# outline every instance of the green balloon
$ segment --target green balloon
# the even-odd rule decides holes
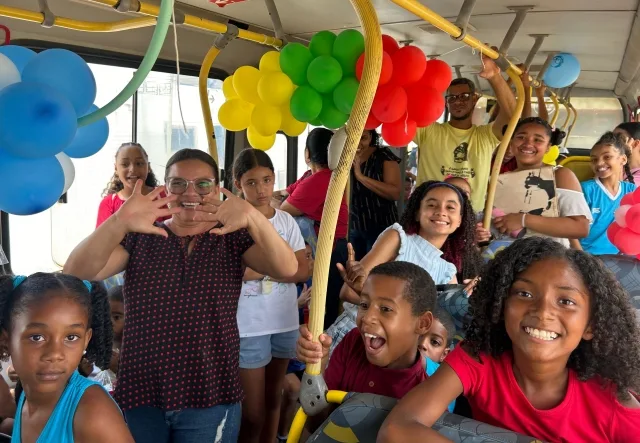
[[[326,128],[333,129],[337,129],[343,126],[347,121],[349,116],[345,113],[341,112],[336,108],[334,104],[332,95],[324,95],[322,98],[322,109],[320,113],[319,117],[322,123]]]
[[[323,99],[321,95],[311,87],[308,85],[303,85],[296,89],[293,94],[290,101],[290,109],[291,113],[296,120],[303,122],[310,122],[319,117],[323,104]]]
[[[313,58],[308,48],[299,43],[288,43],[282,50],[280,54],[280,69],[291,79],[293,83],[299,86],[306,84],[307,80],[307,70]]]
[[[322,31],[315,34],[312,38],[310,42],[309,48],[313,56],[316,57],[323,55],[327,56],[331,56],[332,54],[334,43],[336,39],[336,35],[329,31]]]
[[[337,59],[342,67],[343,73],[345,76],[349,75],[354,76],[357,61],[364,51],[365,48],[363,35],[359,32],[355,30],[345,30],[338,35],[334,43],[332,55],[336,59]]]
[[[359,82],[353,77],[345,77],[333,91],[333,100],[336,107],[339,111],[350,115],[354,103],[359,86]]]
[[[321,127],[322,125],[321,119],[317,118],[308,123],[310,124],[309,125],[317,127]]]
[[[317,91],[323,94],[331,92],[342,79],[342,69],[339,62],[331,56],[319,56],[310,63],[307,72],[307,79],[309,84]]]

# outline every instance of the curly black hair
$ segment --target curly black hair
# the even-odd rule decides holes
[[[629,391],[640,392],[640,373],[637,368],[640,357],[640,331],[635,312],[628,295],[614,276],[597,257],[577,250],[568,249],[553,240],[543,237],[532,237],[516,241],[509,247],[497,254],[495,259],[490,262],[470,300],[471,321],[466,333],[466,342],[471,352],[477,356],[482,352],[496,357],[513,348],[504,324],[504,305],[516,276],[528,268],[532,263],[548,259],[559,259],[565,261],[582,280],[590,295],[590,323],[593,337],[591,341],[582,340],[577,348],[570,355],[567,366],[576,371],[579,379],[584,381],[598,376],[605,385],[612,383],[616,385],[620,399],[629,398]]]
[[[11,322],[14,317],[28,310],[30,306],[43,300],[50,296],[51,291],[65,291],[67,296],[77,302],[87,311],[92,331],[92,336],[86,350],[85,359],[101,368],[107,368],[110,362],[112,350],[113,330],[111,321],[110,308],[106,291],[101,283],[93,281],[90,293],[83,281],[73,276],[59,273],[35,273],[27,278],[14,289],[13,285],[14,277],[6,275],[0,276],[0,329],[11,334]],[[0,359],[6,361],[10,357],[7,343],[0,343]]]
[[[627,163],[625,163],[624,168],[626,179],[628,182],[635,184],[635,180],[630,168],[630,164],[632,152],[626,145],[621,135],[608,131],[603,134],[593,146],[592,150],[597,146],[612,146],[617,150],[619,154],[627,157]]]
[[[459,280],[474,278],[480,273],[484,264],[480,252],[476,246],[476,216],[469,200],[461,189],[448,183],[436,181],[427,181],[417,187],[411,195],[399,222],[407,234],[418,234],[420,227],[416,217],[420,210],[421,203],[429,191],[435,187],[445,186],[458,190],[462,212],[460,227],[449,236],[441,249],[443,253],[442,258],[457,267]]]
[[[369,276],[376,275],[392,277],[401,280],[405,281],[404,292],[404,296],[412,307],[412,314],[417,317],[429,311],[434,311],[436,306],[437,296],[437,291],[436,286],[431,276],[421,267],[409,262],[399,261],[393,261],[381,264],[375,267],[370,271]]]
[[[109,195],[117,193],[125,187],[119,178],[117,173],[115,170],[113,175],[103,192],[103,197]],[[123,143],[117,150],[115,155],[116,161],[119,153],[123,148],[132,147],[137,147],[141,152],[148,164],[149,162],[148,155],[144,148],[140,144],[132,142],[128,143]],[[160,185],[152,169],[150,163],[149,166],[149,170],[144,185],[150,187],[154,188]]]

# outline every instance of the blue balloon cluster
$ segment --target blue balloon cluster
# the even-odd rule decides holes
[[[50,49],[37,54],[26,48],[10,45],[0,47],[0,52],[14,64],[21,75],[21,81],[0,89],[0,176],[10,185],[0,189],[0,210],[17,215],[30,215],[44,211],[56,203],[65,188],[65,171],[56,156],[63,153],[72,158],[85,158],[95,154],[103,147],[109,137],[109,127],[106,118],[87,126],[78,127],[78,119],[98,109],[94,104],[96,96],[96,81],[88,65],[81,57],[71,51],[60,49]]]
[[[581,70],[580,62],[578,60],[573,54],[567,53],[560,53],[555,55],[543,78],[544,83],[551,88],[564,88],[573,84],[579,77]]]

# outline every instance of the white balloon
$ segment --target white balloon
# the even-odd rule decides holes
[[[6,56],[4,54],[0,54],[0,90],[12,84],[17,83],[21,81],[21,76],[19,71],[15,64]]]
[[[73,183],[75,176],[75,168],[73,163],[70,157],[62,152],[58,154],[57,153],[56,157],[61,165],[64,173],[65,180],[63,194],[67,192]]]
[[[336,169],[339,161],[347,139],[346,127],[344,126],[333,133],[335,134],[332,136],[328,150],[328,165],[330,170]]]

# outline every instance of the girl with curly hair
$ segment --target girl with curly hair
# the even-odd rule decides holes
[[[22,388],[18,402],[12,441],[54,441],[62,443],[71,443],[75,441],[108,442],[133,442],[122,415],[116,404],[102,387],[79,374],[77,369],[83,357],[101,367],[107,367],[111,356],[112,330],[109,306],[106,293],[101,286],[64,274],[37,273],[30,276],[0,276],[0,327],[3,339],[0,343],[0,354],[5,360],[11,357]]]
[[[145,195],[149,193],[159,185],[157,178],[151,168],[147,152],[144,149],[140,144],[131,142],[122,144],[116,152],[115,161],[115,170],[111,179],[103,193],[103,199],[100,204],[98,212],[96,227],[100,226],[103,222],[117,211],[132,194],[135,185],[138,180],[142,180],[144,184],[143,191]]]
[[[382,233],[369,253],[360,261],[356,261],[353,248],[349,247],[349,259],[345,266],[338,265],[345,282],[340,293],[341,299],[345,301],[343,313],[326,332],[333,338],[331,352],[335,348],[344,335],[355,327],[355,320],[359,303],[359,293],[369,271],[379,264],[394,261],[406,261],[418,265],[428,272],[436,284],[455,284],[461,279],[467,280],[475,278],[479,273],[482,266],[482,260],[478,249],[475,244],[475,215],[468,196],[459,188],[446,182],[428,181],[417,187],[411,196],[399,223],[394,224]],[[355,272],[364,267],[364,274]]]
[[[473,317],[464,341],[452,352],[434,375],[407,395],[390,414],[381,430],[378,442],[449,441],[430,428],[445,410],[450,401],[464,394],[469,401],[474,419],[548,442],[635,442],[640,432],[640,404],[634,393],[640,392],[640,328],[628,295],[614,276],[597,258],[584,252],[565,248],[551,239],[532,237],[517,241],[491,261],[469,303]]]

